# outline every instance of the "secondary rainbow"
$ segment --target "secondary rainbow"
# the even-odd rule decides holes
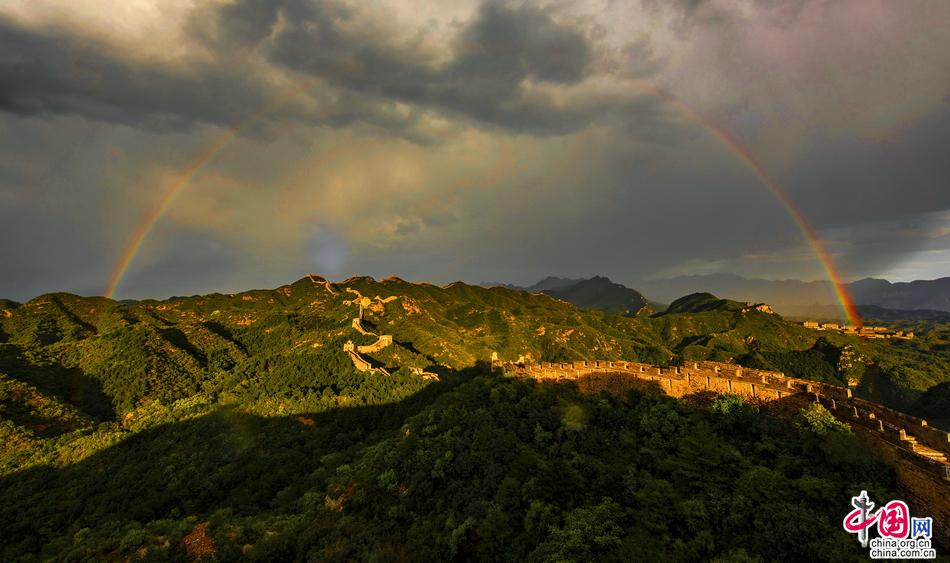
[[[861,325],[861,319],[848,292],[844,282],[825,246],[800,209],[776,180],[772,178],[750,152],[728,131],[717,125],[677,97],[651,83],[639,83],[643,88],[677,110],[690,121],[701,126],[719,140],[749,168],[757,178],[781,203],[803,234],[826,273],[844,315],[851,324],[857,326]],[[202,170],[249,125],[311,88],[320,79],[315,79],[290,88],[252,113],[242,123],[229,129],[190,162],[178,180],[132,234],[109,278],[105,292],[106,296],[112,298],[133,261],[155,226],[181,193],[189,186],[197,174]]]

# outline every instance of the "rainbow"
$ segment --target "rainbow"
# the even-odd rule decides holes
[[[780,184],[772,178],[750,152],[728,131],[718,126],[680,99],[651,83],[639,83],[643,88],[676,109],[690,121],[702,127],[721,142],[744,163],[784,207],[805,237],[826,273],[845,317],[853,326],[860,326],[862,322],[844,282],[824,244],[814,229],[805,218],[802,212]],[[189,162],[178,181],[173,184],[154,208],[144,219],[128,240],[110,276],[104,293],[106,297],[112,298],[129,268],[153,229],[177,198],[203,169],[246,128],[264,116],[313,87],[320,79],[316,78],[291,87],[253,112],[241,123],[228,129],[214,142]]]
[[[777,180],[773,179],[745,146],[730,132],[718,126],[680,99],[652,84],[644,86],[672,107],[676,109],[690,121],[701,126],[719,140],[751,170],[756,177],[776,198],[785,208],[804,236],[826,273],[843,313],[852,326],[862,326],[862,320],[847,289],[846,284],[836,267],[832,258],[818,234],[805,217],[801,210]]]
[[[113,298],[122,280],[153,229],[179,196],[205,167],[244,130],[258,120],[316,85],[321,79],[315,78],[289,87],[265,103],[237,125],[229,128],[212,143],[192,159],[185,168],[178,180],[172,184],[155,207],[147,214],[129,238],[120,256],[109,277],[104,294],[107,298]]]

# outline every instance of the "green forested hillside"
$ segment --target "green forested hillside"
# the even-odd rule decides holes
[[[671,303],[666,311],[668,313],[697,313],[707,311],[738,311],[744,308],[747,304],[731,300],[721,299],[710,293],[694,293],[677,299]]]
[[[613,282],[606,277],[596,276],[585,280],[567,280],[573,282],[566,285],[540,290],[545,293],[573,304],[582,309],[597,310],[627,316],[652,313],[649,303],[645,297],[635,290]],[[544,282],[538,284],[543,286]]]
[[[4,478],[0,516],[5,532],[2,547],[5,558],[26,553],[77,559],[126,555],[138,560],[197,559],[203,554],[222,560],[443,560],[476,558],[490,560],[629,560],[637,557],[767,559],[778,548],[793,558],[819,552],[839,560],[863,557],[856,542],[839,530],[840,507],[828,504],[827,498],[847,498],[859,486],[882,498],[893,494],[889,472],[864,453],[847,430],[799,429],[754,413],[752,407],[722,399],[707,409],[689,408],[667,397],[633,394],[626,403],[607,397],[580,396],[570,388],[546,389],[472,370],[391,405],[342,408],[299,416],[259,416],[232,406],[137,431],[97,453],[61,468],[37,467]]]
[[[784,542],[790,554],[817,547],[851,558],[853,540],[839,531],[840,507],[829,507],[825,498],[852,494],[857,486],[884,492],[893,485],[889,472],[861,450],[848,431],[791,426],[724,399],[702,408],[640,393],[627,398],[583,397],[570,387],[547,389],[486,372],[485,363],[494,351],[504,360],[627,359],[666,365],[701,359],[730,361],[843,384],[851,380],[860,394],[930,416],[943,402],[949,354],[944,332],[935,326],[914,341],[872,341],[806,329],[765,311],[707,298],[699,308],[631,318],[584,310],[544,295],[457,283],[446,287],[358,277],[334,284],[312,276],[278,289],[126,303],[61,294],[45,295],[23,304],[0,302],[0,538],[0,558],[197,558],[212,551],[218,559],[515,559],[519,560],[628,559],[631,553],[673,553],[675,558],[769,558],[770,542]],[[373,298],[363,324],[395,342],[370,358],[393,375],[359,373],[342,349],[347,340],[366,345],[375,339],[352,328],[357,294]],[[807,543],[797,541],[797,528],[812,530]],[[440,375],[439,382],[421,378],[420,369]]]

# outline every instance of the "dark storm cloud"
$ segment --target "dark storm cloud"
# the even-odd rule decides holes
[[[208,28],[207,21],[209,17],[214,23],[213,29],[219,33],[217,39],[226,47],[253,46],[268,37],[272,32],[283,2],[272,0],[245,0],[216,6],[210,6],[206,9],[199,9],[192,19],[192,30],[197,33],[204,33]]]
[[[563,24],[556,23],[547,11],[527,5],[515,9],[499,3],[491,2],[482,5],[478,15],[460,37],[456,61],[447,72],[450,76],[477,77],[500,84],[505,92],[511,92],[524,78],[534,78],[556,82],[571,83],[582,79],[592,56],[592,50],[582,30]]]
[[[392,95],[404,98],[418,97],[427,83],[433,79],[433,71],[426,66],[426,59],[412,46],[392,45],[389,37],[376,35],[371,37],[365,36],[365,29],[341,25],[358,17],[350,8],[331,2],[315,4],[298,0],[283,0],[280,11],[287,15],[286,25],[266,46],[267,55],[272,61],[308,75],[319,76],[335,84],[340,84],[358,92]],[[277,12],[269,15],[270,20],[263,25],[272,25]]]
[[[609,104],[575,102],[567,104],[559,103],[548,93],[532,95],[523,88],[527,81],[563,86],[577,84],[586,77],[593,58],[593,48],[584,28],[556,21],[548,11],[526,4],[516,8],[492,1],[482,4],[476,16],[460,32],[453,43],[451,57],[447,63],[435,63],[415,43],[401,44],[390,38],[364,35],[360,27],[339,24],[357,16],[347,9],[330,3],[316,5],[292,3],[294,17],[273,38],[268,54],[272,61],[295,70],[322,77],[354,91],[442,109],[506,128],[544,134],[569,132],[584,126],[612,110],[630,111],[636,107],[621,99]]]
[[[196,122],[231,124],[261,102],[265,96],[261,86],[245,78],[240,72],[206,63],[178,66],[122,60],[118,54],[85,38],[73,36],[65,29],[26,30],[0,16],[0,110],[25,115],[58,114],[76,114],[95,120],[154,128],[180,128]]]
[[[122,124],[150,130],[186,129],[198,124],[229,126],[238,124],[275,97],[275,89],[249,70],[246,56],[235,50],[236,45],[251,45],[263,39],[271,31],[261,22],[276,17],[276,4],[249,1],[222,5],[214,11],[205,6],[195,14],[218,22],[212,35],[196,23],[189,27],[195,38],[213,47],[212,58],[200,57],[184,62],[167,62],[130,59],[122,52],[65,28],[24,28],[0,16],[0,110],[21,115],[78,115],[97,121]],[[344,93],[335,97],[335,104],[322,106],[319,116],[306,116],[285,106],[273,115],[331,125],[346,125],[375,110],[376,105],[359,96]],[[266,134],[259,126],[247,132]]]
[[[200,125],[234,125],[296,84],[316,85],[256,122],[201,173],[148,241],[119,290],[123,297],[276,286],[309,269],[330,274],[394,274],[433,281],[496,279],[529,283],[550,274],[571,276],[606,274],[623,279],[704,268],[771,277],[821,275],[791,217],[726,146],[641,86],[654,81],[733,135],[782,183],[835,252],[846,275],[877,274],[911,254],[938,249],[950,213],[930,213],[950,208],[945,147],[950,145],[950,112],[932,102],[947,91],[937,65],[914,65],[916,55],[943,63],[941,36],[923,23],[942,18],[892,6],[903,18],[860,19],[864,5],[786,0],[649,2],[654,12],[630,10],[631,21],[610,21],[615,13],[583,16],[584,3],[484,2],[433,22],[398,7],[391,13],[376,3],[304,0],[196,2],[193,11],[175,16],[166,36],[183,36],[168,60],[124,51],[93,37],[96,26],[50,27],[41,16],[0,23],[0,296],[26,298],[50,289],[100,290],[136,223],[202,149],[221,135]],[[910,54],[899,60],[876,35],[879,26]],[[268,204],[284,199],[291,202],[270,217]],[[326,227],[297,248],[294,241],[314,233],[314,221]]]
[[[244,0],[219,9],[216,18],[219,35],[228,38],[240,37],[244,46],[269,38],[268,55],[274,61],[300,71],[323,77],[357,90],[420,101],[452,100],[470,94],[495,98],[511,96],[526,78],[559,83],[576,83],[585,77],[585,70],[592,58],[592,49],[583,29],[555,21],[547,11],[528,5],[514,8],[498,2],[486,2],[453,42],[451,63],[439,65],[415,41],[401,42],[387,35],[384,28],[354,25],[354,20],[372,18],[345,5],[332,2],[313,3],[300,0],[264,3],[259,0]],[[271,33],[279,14],[284,14],[286,21],[271,38]],[[259,30],[255,36],[247,29]]]
[[[950,107],[889,139],[869,143],[858,143],[838,141],[817,141],[785,181],[795,199],[818,228],[837,229],[835,236],[842,244],[842,262],[847,271],[860,271],[867,275],[887,270],[898,261],[931,243],[929,233],[943,217],[939,212],[950,209],[950,191],[947,180],[950,176],[950,161],[946,154],[946,147],[950,146]]]
[[[738,15],[733,4],[726,7],[711,0],[641,0],[643,6],[654,11],[663,9],[673,12],[677,28],[683,31],[694,25],[725,25],[735,23]],[[794,23],[798,18],[806,4],[816,0],[751,0],[746,3],[755,8],[767,24],[777,27],[785,27]],[[822,0],[831,3],[838,0]]]
[[[200,122],[221,125],[236,125],[268,99],[269,87],[247,69],[250,53],[259,53],[276,66],[322,80],[312,94],[319,107],[308,114],[284,110],[284,117],[337,127],[363,121],[410,136],[421,115],[417,108],[428,108],[516,131],[550,134],[571,132],[611,113],[620,113],[633,123],[641,112],[646,120],[655,110],[635,95],[563,99],[555,88],[576,85],[589,76],[594,53],[589,30],[580,24],[557,20],[551,10],[526,4],[516,7],[493,1],[484,2],[447,47],[447,60],[434,60],[437,54],[422,47],[418,40],[399,38],[372,12],[333,2],[239,0],[231,3],[202,5],[193,12],[188,29],[192,40],[210,52],[213,58],[195,57],[196,62],[172,63],[127,60],[120,53],[64,29],[26,29],[0,19],[0,110],[24,114],[78,114],[92,119],[150,128],[181,127]],[[411,112],[397,115],[390,110],[393,100],[411,104]],[[658,68],[652,60],[639,70]],[[626,61],[632,69],[638,62]]]
[[[950,165],[946,150],[950,143],[950,104],[944,110],[886,139],[861,143],[845,140],[816,140],[786,181],[800,203],[807,208],[818,226],[832,226],[843,220],[850,223],[879,221],[950,209],[950,190],[948,184]]]

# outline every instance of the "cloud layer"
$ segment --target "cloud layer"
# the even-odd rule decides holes
[[[721,270],[767,277],[820,278],[820,269],[786,212],[707,125],[730,131],[787,190],[819,231],[847,276],[932,277],[947,265],[948,164],[942,154],[950,127],[950,40],[940,28],[950,9],[933,2],[765,0],[654,2],[444,2],[433,11],[412,0],[366,3],[302,0],[205,2],[121,3],[88,12],[55,0],[0,6],[0,257],[5,265],[0,294],[21,299],[54,289],[96,293],[137,225],[188,170],[198,170],[145,244],[119,291],[122,296],[166,295],[279,284],[312,269],[339,276],[360,273],[436,281],[497,279],[524,283],[549,274],[632,277]],[[218,143],[224,147],[196,169],[195,161]]]

